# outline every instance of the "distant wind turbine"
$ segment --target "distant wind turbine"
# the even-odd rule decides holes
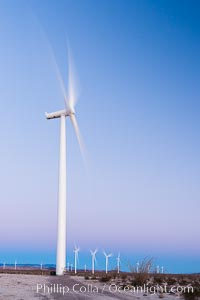
[[[41,262],[40,267],[41,271],[43,267],[43,263]]]
[[[70,267],[72,267],[70,269],[72,273],[73,267],[73,265],[72,262]]]
[[[54,58],[58,79],[60,84],[64,99],[65,103],[65,109],[50,113],[45,113],[47,119],[51,119],[60,118],[60,148],[59,171],[59,178],[58,201],[57,229],[57,237],[56,270],[56,275],[63,275],[65,270],[66,264],[66,172],[66,124],[65,120],[67,116],[71,121],[74,128],[75,132],[82,155],[83,155],[83,146],[81,136],[75,115],[75,105],[77,101],[77,92],[75,84],[75,79],[71,56],[69,49],[68,50],[68,71],[68,94],[67,94],[63,80],[60,73],[57,65]]]
[[[160,271],[159,264],[156,268],[156,272],[157,274],[161,272]]]
[[[106,259],[106,275],[108,272],[108,261],[109,259],[112,255],[112,253],[108,254],[107,255],[104,251],[103,253]]]
[[[96,258],[96,254],[98,251],[96,248],[95,251],[90,250],[92,251],[90,251],[92,258],[92,274],[94,274],[95,266]]]
[[[116,257],[117,263],[117,271],[119,275],[120,272],[120,266],[121,262],[120,258],[120,254],[119,252],[117,259]]]
[[[87,267],[85,263],[84,268],[85,273],[87,271]]]
[[[138,274],[139,272],[139,262],[137,262],[136,265],[136,270]]]
[[[164,267],[162,265],[161,270],[162,275],[164,272]]]
[[[15,271],[17,268],[17,261],[15,259]]]
[[[77,267],[78,257],[78,253],[80,250],[80,248],[77,248],[75,245],[74,254],[74,271],[76,275],[77,271]]]

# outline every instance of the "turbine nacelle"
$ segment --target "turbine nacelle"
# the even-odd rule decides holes
[[[71,109],[64,109],[62,110],[50,113],[45,112],[45,115],[47,119],[61,118],[59,117],[64,116],[66,117],[75,114],[75,111]]]

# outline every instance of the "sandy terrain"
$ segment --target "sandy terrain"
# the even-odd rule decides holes
[[[152,294],[144,295],[141,293],[136,294],[131,292],[125,291],[120,292],[118,291],[115,292],[115,287],[110,288],[111,283],[101,283],[97,281],[89,281],[84,279],[84,277],[80,277],[60,276],[61,277],[53,276],[25,275],[16,274],[0,274],[0,300],[33,300],[31,299],[56,300],[66,299],[73,300],[111,300],[115,299],[126,300],[136,299],[147,300],[159,300],[159,294]],[[164,298],[168,300],[180,299],[180,297],[173,295],[165,294]]]
[[[45,299],[43,300],[49,299],[48,295],[43,295],[45,294],[41,292],[39,296],[37,295],[36,290],[37,284],[39,283],[43,284],[48,283],[48,277],[44,276],[27,275],[17,274],[0,274],[0,300],[20,300]]]

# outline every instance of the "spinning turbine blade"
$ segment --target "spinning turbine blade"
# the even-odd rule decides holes
[[[77,85],[78,87],[77,80],[75,74],[75,70],[73,62],[72,57],[71,51],[69,45],[68,46],[68,82],[68,108],[73,111],[74,111],[75,105],[77,101],[78,95],[78,90]]]
[[[58,81],[60,85],[61,91],[63,95],[66,108],[70,107],[69,106],[67,97],[67,93],[65,87],[64,82],[62,77],[57,63],[53,52],[51,48],[51,53],[52,57],[56,72]]]
[[[76,136],[77,138],[81,153],[84,163],[86,164],[86,159],[85,155],[84,146],[81,135],[78,125],[77,121],[74,114],[70,114],[70,118],[75,131]]]

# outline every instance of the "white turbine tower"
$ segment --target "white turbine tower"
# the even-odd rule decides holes
[[[117,271],[119,275],[120,272],[120,266],[121,262],[120,258],[120,254],[119,252],[117,259],[116,257],[117,263]]]
[[[77,267],[78,257],[78,253],[80,250],[80,248],[77,248],[75,245],[74,254],[74,271],[76,275],[77,271]]]
[[[15,271],[17,268],[17,261],[15,259]]]
[[[43,268],[43,263],[41,262],[40,267],[41,271]]]
[[[107,255],[104,251],[103,253],[106,259],[106,275],[108,272],[108,261],[109,259],[112,255],[112,253],[108,254]]]
[[[66,124],[65,120],[67,116],[71,121],[74,128],[75,132],[82,154],[83,154],[83,150],[79,128],[75,116],[75,106],[77,98],[75,87],[75,83],[74,72],[72,66],[72,62],[70,52],[69,52],[68,58],[69,62],[68,71],[69,69],[68,78],[68,95],[65,89],[64,83],[57,67],[56,62],[55,63],[58,77],[65,102],[65,108],[62,110],[50,113],[45,113],[47,119],[60,118],[60,148],[59,171],[59,177],[58,200],[58,204],[57,227],[57,243],[56,266],[56,275],[63,275],[66,265],[66,172]]]
[[[94,274],[95,266],[96,258],[96,254],[98,250],[96,248],[95,251],[90,250],[90,251],[92,258],[92,274]]]

